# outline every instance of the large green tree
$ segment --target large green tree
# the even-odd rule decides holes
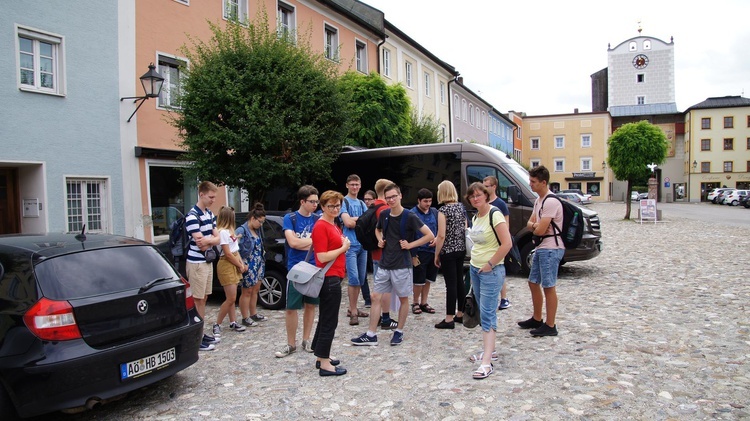
[[[347,136],[347,144],[371,148],[411,144],[411,129],[410,102],[402,85],[389,85],[376,73],[365,75],[354,72],[348,72],[340,78],[340,85],[347,94],[352,113],[350,130]]]
[[[630,219],[631,203],[630,198],[633,182],[648,176],[650,171],[647,165],[652,164],[662,164],[665,160],[669,145],[663,131],[658,127],[645,121],[635,123],[628,123],[617,129],[608,140],[608,156],[607,163],[617,179],[627,181],[626,202],[626,212],[625,219]]]
[[[211,23],[212,37],[207,41],[191,39],[192,45],[183,48],[190,65],[186,70],[181,106],[173,120],[186,151],[184,158],[191,163],[189,168],[202,179],[247,189],[252,200],[262,200],[269,186],[299,185],[311,180],[329,177],[331,165],[344,143],[348,132],[347,102],[339,87],[333,63],[312,52],[308,42],[302,39],[292,40],[291,35],[279,36],[269,28],[267,17],[262,13],[252,22],[244,26],[230,21],[223,29]]]
[[[410,121],[410,130],[411,144],[424,144],[437,143],[442,141],[442,136],[439,125],[430,115],[419,115],[416,110],[412,109]]]

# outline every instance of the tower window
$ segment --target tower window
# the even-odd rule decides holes
[[[638,74],[637,77],[637,83],[643,83],[645,79],[645,75],[643,74]]]

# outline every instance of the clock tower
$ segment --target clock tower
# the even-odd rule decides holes
[[[648,115],[676,113],[674,65],[674,44],[672,40],[668,43],[656,38],[639,35],[623,42],[613,48],[608,48],[607,89],[607,101],[608,109],[613,117],[629,115]]]

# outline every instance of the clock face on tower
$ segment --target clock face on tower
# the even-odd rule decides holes
[[[633,66],[637,69],[641,69],[645,68],[648,64],[649,60],[647,56],[643,54],[639,54],[634,57],[632,62]]]

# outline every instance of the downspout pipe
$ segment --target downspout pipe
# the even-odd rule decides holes
[[[450,88],[451,83],[457,82],[460,72],[455,72],[454,76],[455,77],[448,82],[448,90],[449,112],[449,119],[448,117],[449,128],[448,128],[450,138],[448,143],[452,143],[454,140],[453,126],[454,112],[453,106],[455,106],[452,100],[453,96]]]

